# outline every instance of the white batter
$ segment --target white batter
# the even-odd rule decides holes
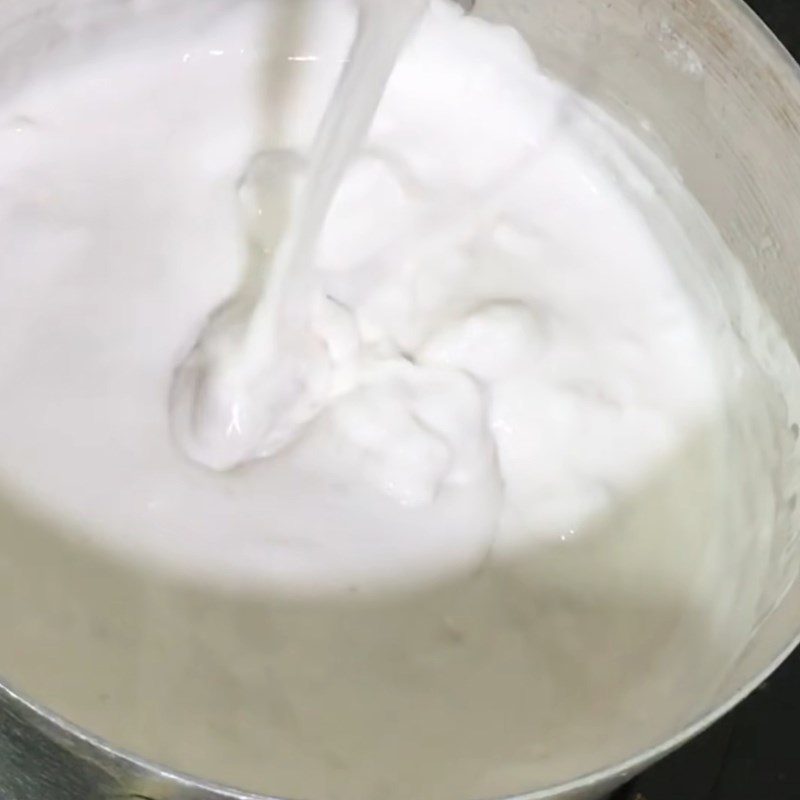
[[[168,41],[106,57],[31,88],[7,110],[3,142],[3,208],[12,264],[27,264],[4,275],[2,360],[7,426],[0,426],[1,457],[21,487],[84,523],[103,545],[224,579],[265,581],[303,590],[403,581],[477,568],[490,552],[569,538],[636,488],[720,403],[716,369],[687,292],[644,220],[598,152],[584,145],[573,119],[586,117],[579,100],[538,72],[530,54],[516,35],[461,16],[455,5],[436,4],[404,55],[390,83],[364,153],[349,171],[326,226],[317,259],[323,288],[315,302],[312,380],[322,384],[302,420],[321,412],[312,427],[294,421],[264,448],[271,453],[291,438],[296,446],[275,459],[223,477],[185,464],[168,431],[167,401],[173,372],[207,318],[264,258],[248,230],[269,236],[284,223],[292,163],[300,161],[337,75],[329,62],[345,56],[354,21],[353,7],[339,1],[309,21],[304,48],[317,60],[282,64],[285,99],[280,109],[258,92],[261,32],[252,7],[232,15],[186,53]]]
[[[28,85],[0,108],[0,398],[0,473],[4,486],[68,523],[72,535],[149,569],[308,604],[321,597],[401,604],[386,615],[389,649],[352,619],[332,622],[357,633],[319,636],[325,614],[298,628],[296,612],[275,612],[270,633],[294,644],[234,674],[261,713],[269,697],[296,704],[286,718],[265,713],[234,732],[185,731],[177,711],[160,741],[95,717],[86,722],[117,740],[179,767],[274,793],[334,798],[444,797],[528,789],[626,754],[677,724],[676,684],[689,706],[705,695],[752,628],[762,590],[743,574],[765,573],[770,543],[750,536],[753,521],[729,502],[750,465],[732,460],[731,393],[744,369],[708,280],[694,278],[686,243],[668,245],[651,216],[658,195],[628,153],[639,148],[575,94],[544,75],[517,34],[462,15],[456,5],[435,0],[404,50],[361,151],[344,176],[307,271],[314,276],[280,310],[299,339],[263,338],[271,357],[253,362],[231,346],[252,318],[264,273],[293,222],[308,150],[355,32],[355,7],[347,0],[295,2],[240,2],[219,17],[105,52]],[[218,359],[236,377],[204,394],[208,365]],[[687,677],[687,642],[704,642],[710,656]],[[245,741],[262,755],[263,775],[236,760]],[[391,736],[374,737],[378,719],[394,721]],[[292,361],[282,374],[272,355]],[[627,671],[634,657],[648,669]]]

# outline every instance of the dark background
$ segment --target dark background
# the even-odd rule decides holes
[[[788,49],[794,54],[796,59],[800,59],[800,0],[747,0],[748,3],[777,35]],[[763,800],[772,800],[772,798],[763,798]],[[697,0],[697,2],[704,2],[704,0]]]
[[[750,698],[702,737],[654,768],[615,796],[614,800],[800,800],[800,651]],[[747,0],[796,58],[800,61],[800,0]],[[702,4],[708,0],[694,0]]]

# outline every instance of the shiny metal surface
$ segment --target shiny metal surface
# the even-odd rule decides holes
[[[750,273],[751,278],[800,351],[800,224],[800,74],[795,64],[741,1],[727,0],[478,0],[474,13],[515,25],[532,42],[544,66],[575,84],[672,162]],[[127,667],[117,644],[128,638],[147,609],[168,608],[184,625],[211,613],[191,590],[179,592],[132,574],[100,556],[61,544],[46,536],[44,521],[30,519],[0,497],[0,628],[5,632],[0,667],[10,684],[24,686],[46,704],[57,675],[59,692],[75,694],[75,709],[89,702],[77,677],[95,669],[109,683],[119,674],[123,692]],[[182,778],[119,753],[10,691],[0,689],[0,796],[5,800],[223,800],[252,800],[256,797]],[[697,722],[658,749],[564,787],[529,795],[527,800],[589,800],[612,790],[632,774],[703,728],[759,683],[794,646],[800,626],[800,586],[795,582],[720,690],[713,708],[697,709]],[[0,92],[10,88],[38,65],[57,62],[59,46],[68,41],[74,26],[91,20],[100,36],[111,30],[108,6],[131,7],[125,0],[0,0]],[[143,637],[139,654],[145,659],[158,658],[159,636]],[[140,8],[179,14],[180,0],[140,4]],[[232,604],[228,623],[246,612]],[[792,530],[785,547],[796,547],[796,532]],[[104,645],[90,647],[101,631]],[[212,9],[213,0],[196,0]],[[104,618],[93,610],[110,609]]]
[[[220,800],[250,800],[253,796],[229,792],[219,792],[123,757],[89,740],[58,722],[49,719],[8,692],[1,692],[0,697],[0,796],[5,800]]]

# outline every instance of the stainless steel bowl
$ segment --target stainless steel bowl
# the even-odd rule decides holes
[[[544,66],[561,78],[576,85],[672,163],[746,268],[754,285],[783,326],[796,350],[800,350],[800,224],[800,75],[796,64],[740,0],[478,0],[473,13],[514,25],[530,40]],[[55,523],[16,506],[10,497],[1,499],[0,568],[0,671],[31,697],[0,688],[0,795],[7,800],[109,800],[122,797],[158,800],[216,800],[255,797],[190,779],[125,754],[44,709],[50,707],[99,731],[92,719],[114,719],[121,730],[127,715],[146,714],[137,704],[131,676],[158,666],[171,640],[185,625],[202,624],[219,631],[223,648],[227,630],[244,639],[257,629],[254,605],[230,598],[211,601],[196,587],[171,585],[167,578],[139,573],[51,532]],[[123,0],[0,0],[0,92],[9,91],[30,72],[55,64],[69,51],[76,29],[90,27],[98,38],[112,36],[122,20],[155,13],[173,15],[178,23],[184,3],[174,0],[133,3]],[[800,630],[800,584],[796,582],[761,626],[711,702],[703,705],[659,746],[560,786],[526,795],[527,800],[598,798],[709,725],[761,682],[795,646]],[[184,682],[205,688],[207,706],[225,702],[219,685],[230,678],[202,672],[202,653],[198,653],[198,675],[175,676],[166,691],[179,693]],[[198,695],[187,689],[185,715],[189,725]],[[155,753],[160,733],[156,716],[151,731]],[[258,759],[255,753],[243,753],[240,764]],[[195,0],[212,11],[216,0]],[[796,531],[792,531],[785,546],[794,548]],[[147,719],[136,719],[139,730],[147,731]]]

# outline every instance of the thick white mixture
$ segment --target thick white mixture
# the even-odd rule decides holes
[[[31,88],[8,112],[3,151],[4,205],[12,263],[29,265],[4,276],[3,308],[2,374],[7,402],[1,457],[19,483],[65,513],[78,516],[104,545],[237,581],[246,578],[306,591],[475,570],[490,554],[579,535],[582,526],[614,507],[676,451],[721,402],[716,367],[689,297],[668,258],[604,160],[602,129],[587,147],[574,123],[585,116],[579,99],[540,74],[517,35],[462,16],[455,6],[435,4],[392,78],[365,151],[347,175],[323,235],[317,263],[324,289],[315,300],[312,380],[324,383],[321,417],[279,458],[221,478],[185,463],[169,434],[167,400],[173,372],[208,317],[265,258],[247,233],[272,236],[284,223],[291,170],[315,129],[352,34],[353,9],[342,1],[309,20],[307,49],[314,61],[281,64],[288,87],[280,108],[259,94],[262,31],[251,8],[233,15],[185,54],[170,41],[108,57]]]
[[[730,376],[743,374],[718,308],[693,280],[684,248],[667,246],[649,216],[655,190],[625,153],[637,147],[573,93],[542,74],[517,34],[465,16],[449,3],[434,2],[395,69],[365,147],[345,176],[322,234],[306,296],[303,327],[301,400],[264,432],[258,390],[223,406],[198,402],[196,360],[176,373],[212,315],[227,337],[245,320],[261,287],[258,275],[286,229],[311,140],[353,36],[356,9],[347,0],[295,3],[240,3],[218,19],[111,51],[28,86],[0,109],[0,223],[4,244],[0,278],[0,473],[5,486],[71,524],[72,535],[154,570],[276,598],[268,635],[284,643],[226,664],[241,698],[236,725],[186,733],[189,718],[160,698],[175,732],[148,736],[88,713],[86,725],[179,767],[276,793],[324,797],[465,796],[530,788],[629,753],[671,728],[705,694],[753,625],[761,590],[747,576],[765,571],[770,550],[728,500],[748,468],[731,462]],[[708,654],[700,666],[688,655],[701,641]],[[326,601],[351,603],[337,618]],[[282,33],[296,14],[293,37]]]

